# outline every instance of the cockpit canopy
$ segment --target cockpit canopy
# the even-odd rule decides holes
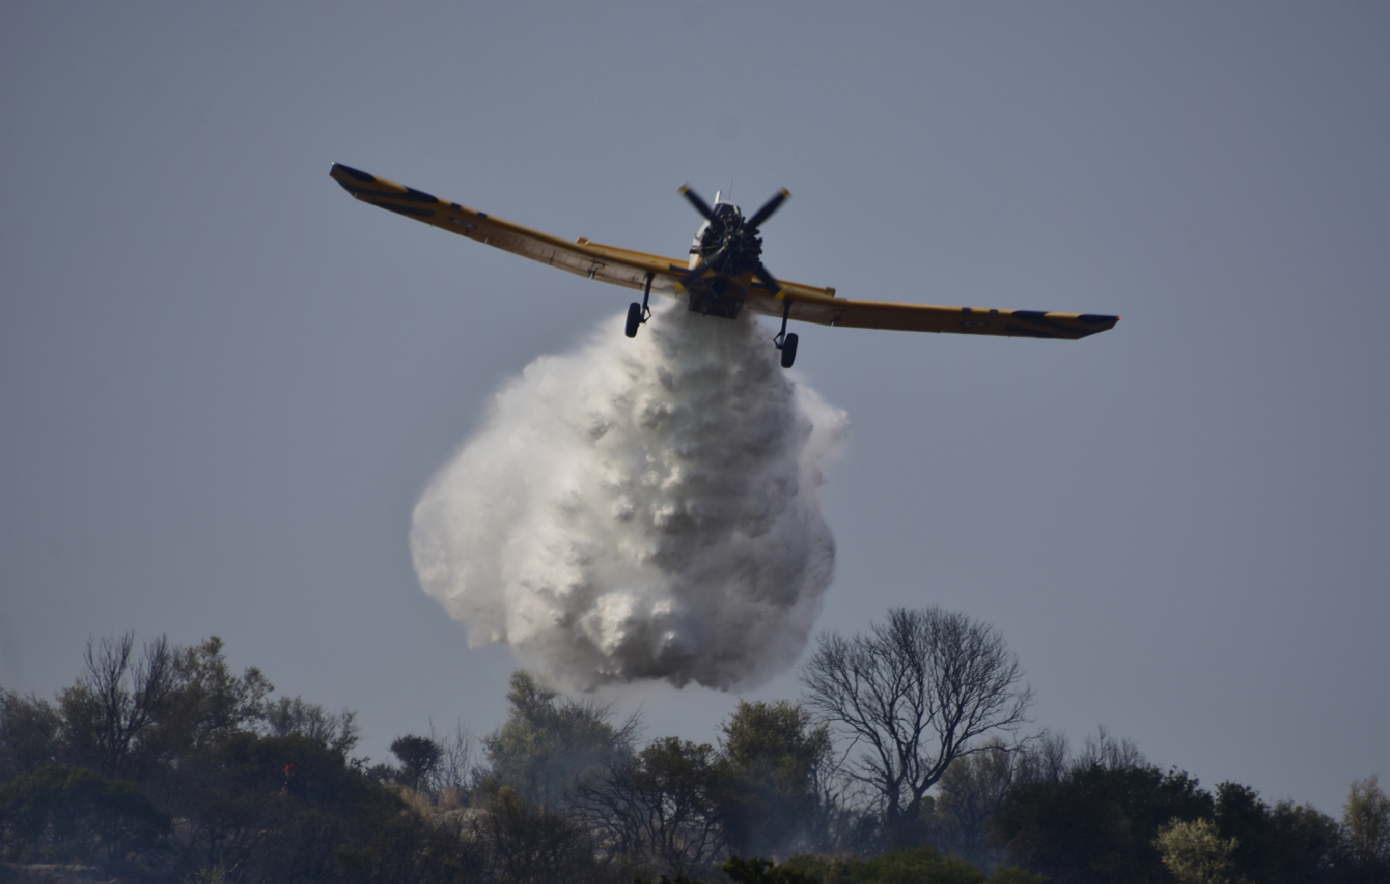
[[[740,207],[731,202],[725,201],[722,197],[722,192],[716,191],[715,201],[712,207],[712,211],[715,217],[727,224],[730,219],[741,219],[742,215]]]
[[[716,202],[712,208],[716,218],[725,221],[731,218],[742,218],[741,210],[737,205],[726,202]]]

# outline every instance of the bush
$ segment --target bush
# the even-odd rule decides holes
[[[159,848],[171,825],[170,817],[157,809],[133,782],[106,780],[86,769],[69,765],[50,765],[33,771],[0,788],[0,818],[3,822],[6,858],[23,861],[78,861],[113,865],[136,859]]]

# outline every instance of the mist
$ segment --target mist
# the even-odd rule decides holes
[[[498,392],[482,427],[430,482],[414,511],[410,545],[421,587],[465,626],[470,646],[501,642],[518,651],[551,680],[582,689],[649,678],[724,689],[755,686],[791,666],[804,646],[833,575],[835,546],[823,512],[826,475],[848,435],[848,418],[779,364],[771,333],[747,314],[734,321],[692,314],[683,305],[665,304],[631,341],[621,336],[622,316],[600,323],[572,353],[538,358]]]

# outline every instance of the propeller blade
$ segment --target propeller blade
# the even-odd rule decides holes
[[[678,190],[696,209],[705,219],[711,222],[715,222],[715,216],[710,206],[687,185],[684,185]]]
[[[778,193],[760,208],[745,224],[746,229],[755,230],[772,216],[791,194],[785,189],[781,189]]]
[[[728,255],[729,247],[725,244],[707,258],[701,258],[697,265],[686,273],[683,284],[687,285],[700,278],[710,267],[716,267]]]
[[[761,262],[759,262],[756,268],[755,273],[762,281],[769,285],[775,294],[781,291],[782,287]]]
[[[683,279],[682,284],[688,287],[690,283],[702,276],[707,268],[706,263],[702,257],[694,267],[687,272]]]

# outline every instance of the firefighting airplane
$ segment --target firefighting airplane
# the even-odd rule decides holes
[[[1110,329],[1119,321],[1119,316],[857,301],[835,297],[835,288],[819,288],[775,279],[762,263],[759,230],[790,194],[783,189],[746,220],[738,206],[717,196],[713,208],[687,186],[679,191],[706,220],[696,233],[688,261],[594,243],[582,237],[572,243],[340,164],[333,164],[330,175],[356,199],[495,247],[592,279],[643,291],[643,302],[630,304],[626,327],[627,337],[633,337],[650,316],[648,300],[652,291],[675,297],[686,295],[692,312],[733,319],[744,307],[755,313],[782,318],[781,329],[772,342],[781,354],[781,366],[790,368],[796,359],[798,335],[786,331],[787,320],[792,319],[839,327],[1023,337],[1077,339]]]

